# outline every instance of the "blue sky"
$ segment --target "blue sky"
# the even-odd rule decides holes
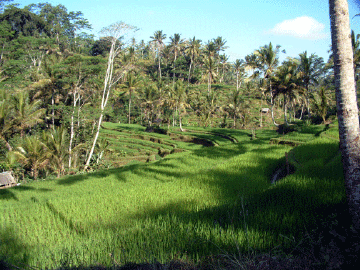
[[[281,45],[281,48],[286,50],[286,54],[281,54],[281,60],[288,56],[294,57],[307,50],[309,54],[315,53],[327,62],[330,43],[330,26],[328,0],[304,0],[300,1],[278,0],[178,0],[167,1],[163,0],[103,0],[71,1],[67,0],[61,1],[41,1],[48,2],[53,5],[62,4],[70,11],[81,11],[93,27],[92,33],[98,36],[98,32],[104,27],[116,22],[121,21],[138,27],[140,30],[136,32],[135,37],[138,41],[142,39],[147,42],[156,30],[162,30],[168,37],[164,42],[169,42],[169,37],[178,32],[182,38],[188,39],[194,36],[204,42],[220,36],[227,40],[228,49],[224,52],[230,57],[230,61],[243,58],[260,47],[271,42],[275,45]],[[349,0],[351,27],[356,33],[360,33],[360,16],[353,18],[354,15],[360,13],[360,0]],[[38,3],[38,1],[15,1],[22,7],[31,3]]]

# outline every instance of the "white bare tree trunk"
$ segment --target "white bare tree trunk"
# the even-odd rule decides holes
[[[106,75],[105,74],[104,84],[101,103],[100,108],[100,115],[98,120],[96,132],[94,138],[90,152],[85,165],[84,170],[87,170],[90,164],[99,135],[100,130],[104,114],[105,109],[109,98],[112,87],[123,77],[125,72],[129,67],[124,64],[114,77],[114,61],[120,52],[121,46],[119,39],[127,32],[136,30],[136,28],[132,26],[126,24],[122,22],[118,22],[108,27],[103,29],[102,33],[106,35],[106,38],[110,39],[111,43],[111,46],[108,59]]]
[[[74,117],[76,110],[77,105],[79,100],[80,100],[80,93],[78,93],[78,87],[76,87],[74,88],[73,97],[73,110],[71,115],[70,128],[70,133],[69,152],[69,159],[68,166],[70,170],[72,163],[72,147],[75,134],[74,127]]]
[[[104,81],[104,85],[101,104],[100,109],[100,115],[98,120],[97,127],[95,135],[89,155],[85,165],[84,170],[86,170],[90,164],[91,159],[96,145],[100,130],[102,122],[104,111],[108,101],[112,84],[113,70],[114,60],[116,55],[117,55],[115,47],[117,39],[115,40],[114,38],[114,42],[112,44],[109,55],[108,59],[108,63],[106,75]]]

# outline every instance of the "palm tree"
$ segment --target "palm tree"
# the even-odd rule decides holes
[[[314,105],[318,115],[320,115],[322,118],[324,124],[326,121],[326,117],[328,109],[328,101],[329,99],[326,92],[326,88],[325,86],[321,86],[318,93],[315,94],[317,95],[311,95],[314,101]]]
[[[275,98],[281,94],[283,95],[284,121],[287,126],[288,124],[287,113],[288,101],[289,101],[296,96],[296,91],[301,90],[301,80],[300,73],[298,73],[298,61],[295,59],[288,59],[276,70],[274,75],[271,79],[274,92],[273,98]]]
[[[158,64],[159,80],[161,80],[161,52],[162,48],[164,45],[163,40],[166,39],[166,34],[163,34],[162,30],[157,30],[159,31],[155,31],[153,36],[150,37],[155,44],[156,42],[157,48]]]
[[[275,121],[274,116],[274,93],[272,88],[271,81],[270,79],[275,70],[277,66],[279,61],[278,59],[278,55],[280,46],[273,47],[272,43],[270,41],[269,45],[266,45],[255,51],[254,54],[256,58],[250,60],[254,61],[250,64],[257,66],[255,67],[262,73],[264,77],[269,83],[269,89],[271,101],[271,114],[273,122],[275,126],[279,126],[278,125]]]
[[[228,42],[220,36],[217,37],[217,38],[213,40],[216,50],[216,53],[219,55],[220,52],[223,51],[229,47],[224,45]]]
[[[259,113],[260,113],[260,122],[259,126],[262,127],[263,119],[263,115],[262,111],[263,105],[263,101],[265,98],[265,93],[268,87],[267,85],[268,81],[265,77],[260,78],[260,77],[262,70],[258,68],[260,67],[259,58],[258,56],[255,52],[245,56],[244,67],[244,71],[248,72],[251,74],[248,79],[247,82],[247,86],[249,86],[250,80],[254,81],[255,79],[259,81],[256,82],[257,88],[261,94],[261,101]],[[272,115],[273,117],[273,112]]]
[[[13,153],[20,162],[24,163],[24,165],[30,169],[31,175],[34,179],[37,179],[39,170],[44,169],[47,165],[49,161],[49,152],[45,144],[41,142],[39,138],[34,136],[31,136],[24,138],[22,142],[22,146],[17,147]]]
[[[43,122],[42,118],[45,113],[46,109],[44,108],[40,108],[42,101],[40,100],[34,100],[30,102],[28,93],[24,91],[20,91],[13,97],[13,101],[15,113],[14,118],[14,123],[19,131],[20,130],[21,137],[24,137],[26,129],[30,128],[34,126],[39,123]]]
[[[130,63],[134,63],[134,62],[136,59],[135,47],[133,46],[129,47],[127,49],[127,54],[125,54],[127,59]]]
[[[220,52],[221,52],[228,48],[229,47],[224,45],[228,42],[220,36],[216,37],[218,38],[213,39],[213,41],[215,48],[215,59],[218,61],[220,61]],[[219,65],[217,68],[217,73],[219,73]]]
[[[58,65],[65,60],[68,55],[61,53],[59,49],[49,49],[46,54],[43,61],[43,69],[45,78],[39,80],[31,85],[30,88],[34,89],[40,93],[45,105],[51,103],[51,106],[49,106],[51,109],[51,123],[53,127],[55,124],[55,105],[56,101],[62,96],[60,92],[57,88],[56,72],[58,71]]]
[[[217,97],[218,93],[214,91],[215,92],[208,93],[207,97],[206,95],[205,103],[203,104],[202,105],[203,113],[205,116],[205,121],[203,121],[204,125],[204,127],[210,125],[211,128],[212,122],[211,124],[211,119],[214,113],[216,112],[217,108]]]
[[[216,52],[217,54],[217,49],[216,44],[212,41],[208,41],[203,50],[204,55],[210,57],[208,56],[215,57]]]
[[[194,62],[196,59],[200,54],[200,52],[201,40],[199,40],[194,37],[189,41],[188,45],[185,50],[186,54],[190,56],[190,63],[188,79],[188,83],[190,82],[191,72],[192,67]]]
[[[312,87],[317,85],[319,82],[320,77],[323,72],[324,62],[323,64],[323,59],[314,54],[307,56],[307,51],[304,52],[300,54],[299,53],[299,58],[300,62],[299,65],[299,70],[302,77],[302,84],[305,90],[306,90],[305,95],[307,106],[307,111],[309,118],[311,113],[310,110],[309,97],[312,91]]]
[[[360,145],[359,134],[360,132],[358,110],[354,77],[353,54],[350,31],[348,4],[347,0],[329,0],[331,28],[332,47],[334,54],[335,93],[336,92],[337,111],[339,126],[340,148],[341,152],[345,179],[345,185],[346,195],[349,207],[349,212],[352,219],[352,226],[358,232],[360,232],[360,161]]]
[[[181,39],[180,34],[175,33],[173,37],[170,37],[171,42],[170,43],[170,49],[173,53],[174,54],[174,58],[173,69],[174,69],[173,74],[173,81],[175,84],[175,68],[176,68],[175,64],[178,54],[180,53],[184,46],[184,39]]]
[[[182,113],[188,105],[186,101],[186,88],[183,83],[182,81],[178,80],[174,86],[174,94],[176,110],[177,110],[179,117],[179,126],[181,131],[184,131],[182,127],[182,116],[181,118]]]
[[[224,54],[219,56],[220,63],[222,67],[222,70],[220,78],[220,84],[223,81],[226,67],[228,67],[228,63],[229,57],[226,55]]]
[[[128,93],[129,97],[128,119],[128,121],[129,125],[131,122],[131,113],[132,95],[134,91],[136,91],[139,86],[140,86],[141,82],[138,78],[135,73],[131,71],[126,74],[126,80],[122,85],[121,83],[121,88],[125,90]]]
[[[51,110],[51,123],[54,127],[55,123],[55,107],[56,99],[58,102],[61,96],[63,96],[59,93],[56,93],[56,87],[57,81],[54,77],[49,79],[41,79],[33,83],[29,86],[29,89],[37,91],[36,92],[36,96],[40,98],[43,102],[45,104],[49,104],[48,106]],[[47,111],[47,115],[49,114]]]
[[[212,93],[211,92],[211,85],[216,76],[217,76],[216,71],[217,66],[214,58],[210,54],[206,56],[204,60],[204,66],[207,77],[208,87],[208,94]]]
[[[236,59],[235,63],[234,64],[234,68],[236,75],[236,90],[240,90],[239,89],[241,85],[241,81],[239,79],[240,75],[242,75],[243,74],[245,70],[244,67],[245,61],[241,59],[242,60]]]
[[[48,156],[49,160],[49,164],[52,169],[57,172],[57,177],[64,175],[65,171],[65,161],[68,155],[68,151],[67,133],[66,129],[62,126],[56,127],[47,132],[44,131],[42,135],[42,139],[48,150],[49,151]],[[77,149],[73,149],[74,152]]]
[[[139,44],[137,45],[136,46],[137,50],[140,51],[141,57],[141,59],[144,59],[144,55],[146,51],[147,47],[144,41],[145,40],[141,40]]]
[[[13,149],[7,140],[7,137],[11,131],[11,130],[13,126],[13,121],[12,117],[13,111],[12,105],[9,98],[4,90],[0,90],[0,140],[2,140],[5,144],[5,145],[9,152]]]
[[[235,130],[236,126],[236,119],[237,115],[239,112],[239,107],[242,101],[242,97],[240,96],[240,92],[237,88],[236,90],[232,90],[229,100],[230,101],[229,106],[230,110],[231,109],[233,117],[233,127]]]
[[[248,71],[252,71],[254,73],[259,73],[260,75],[260,71],[257,68],[259,64],[258,63],[258,58],[256,54],[254,53],[252,53],[246,56],[245,57],[245,69]],[[257,77],[257,75],[252,75],[252,77]]]
[[[156,104],[159,100],[158,89],[155,83],[151,82],[147,83],[146,83],[142,93],[142,101],[140,105],[143,111],[144,117],[147,122],[147,126],[150,127],[152,126],[152,122],[155,114]]]

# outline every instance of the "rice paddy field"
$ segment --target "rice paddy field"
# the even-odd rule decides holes
[[[182,133],[174,129],[166,134],[148,133],[142,126],[105,123],[101,136],[110,142],[106,157],[108,162],[122,167],[50,180],[39,181],[0,191],[0,258],[19,267],[48,268],[58,268],[62,266],[97,265],[107,266],[156,261],[165,262],[175,259],[191,260],[195,262],[218,255],[264,252],[277,249],[286,250],[292,248],[303,239],[306,233],[320,226],[320,222],[332,214],[332,210],[342,205],[345,198],[336,124],[302,127],[285,135],[279,135],[272,130],[249,131],[245,130],[189,128]],[[273,172],[284,170],[290,165],[293,173],[272,184]]]

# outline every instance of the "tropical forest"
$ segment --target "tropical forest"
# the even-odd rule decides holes
[[[157,29],[145,41],[133,38],[138,27],[120,21],[104,27],[98,38],[88,32],[92,27],[81,11],[70,11],[63,5],[39,3],[21,7],[1,0],[0,27],[0,268],[9,269],[340,269],[346,260],[341,251],[351,222],[348,217],[335,94],[334,53],[330,45],[328,59],[323,59],[314,52],[300,51],[297,57],[284,57],[284,48],[268,41],[243,58],[231,62],[225,52],[228,47],[226,37],[216,35],[210,40],[202,40],[202,36],[190,37]],[[360,69],[360,36],[352,30],[351,39],[356,86]],[[16,184],[7,187],[5,174],[16,180]]]

